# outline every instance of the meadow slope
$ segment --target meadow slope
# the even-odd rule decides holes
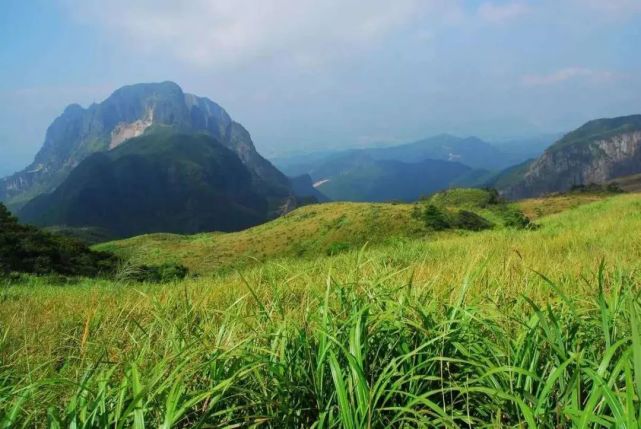
[[[370,247],[383,246],[400,240],[417,239],[436,241],[468,234],[460,231],[435,233],[426,228],[424,223],[413,214],[422,205],[395,203],[372,203],[336,202],[303,207],[275,220],[240,232],[228,233],[219,232],[190,235],[166,234],[151,234],[100,244],[94,249],[115,253],[133,262],[146,264],[179,263],[188,267],[192,273],[203,274],[255,265],[270,259],[287,257],[310,258],[357,249],[366,244]],[[607,194],[584,193],[563,195],[521,201],[514,204],[532,220],[606,198]],[[448,192],[437,194],[433,198],[441,205],[452,208],[462,208],[476,212],[492,222],[500,229],[502,222],[492,210],[480,208],[479,194],[482,199],[485,191],[464,189],[452,191],[461,199],[453,199]]]
[[[377,246],[312,258],[282,257],[236,271],[215,274],[164,285],[140,285],[83,279],[75,284],[56,285],[46,278],[27,278],[2,288],[0,312],[0,423],[27,427],[100,426],[164,427],[348,427],[639,427],[641,420],[641,335],[639,331],[641,264],[641,196],[629,194],[608,198],[537,219],[538,230],[498,229],[472,233],[448,233],[445,239],[400,237]]]

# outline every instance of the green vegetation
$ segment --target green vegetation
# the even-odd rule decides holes
[[[444,227],[434,227],[423,213],[427,203],[407,204],[352,203],[330,203],[302,207],[273,221],[243,231],[232,233],[208,233],[185,236],[169,234],[151,234],[97,245],[95,249],[113,253],[140,264],[159,264],[169,261],[181,264],[189,268],[190,272],[201,274],[234,269],[263,262],[272,258],[293,256],[315,258],[320,254],[334,254],[350,249],[357,249],[366,244],[370,246],[386,245],[400,240],[415,239],[444,239],[446,235],[456,236],[461,230],[478,231],[492,227],[499,228],[510,226],[510,216],[522,216],[518,206],[499,202],[495,191],[468,189],[457,189],[435,194],[427,200],[443,211]]]
[[[184,279],[188,273],[188,269],[180,264],[172,263],[164,263],[156,266],[142,265],[132,265],[122,267],[117,276],[119,280],[125,280],[152,283],[167,283]]]
[[[266,190],[257,188],[251,173],[234,152],[204,134],[197,135],[177,134],[170,129],[163,132],[159,131],[130,140],[113,150],[94,154],[82,161],[53,193],[37,197],[22,208],[19,214],[21,220],[41,226],[67,225],[72,230],[90,226],[89,230],[100,230],[113,237],[124,237],[158,231],[189,233],[214,230],[234,231],[265,222],[270,216],[270,198],[275,197]]]
[[[583,145],[590,144],[597,140],[604,140],[619,134],[632,132],[641,130],[641,115],[632,115],[614,118],[599,119],[591,121],[579,128],[567,134],[560,140],[548,149],[554,151],[559,150],[572,145]]]
[[[418,211],[428,229],[439,231],[450,229],[458,229],[476,231],[491,228],[497,224],[508,228],[533,228],[529,218],[524,214],[518,205],[509,203],[501,199],[497,191],[493,189],[460,188],[442,191],[424,200],[426,205],[422,214]]]
[[[94,248],[98,250],[111,252],[140,264],[158,264],[169,261],[185,265],[191,272],[201,274],[216,272],[222,269],[230,270],[260,263],[270,259],[281,257],[315,258],[319,255],[341,252],[349,248],[357,249],[368,243],[372,245],[382,245],[402,239],[423,237],[427,232],[421,221],[412,217],[413,206],[408,204],[336,203],[327,203],[302,207],[275,220],[243,231],[231,233],[207,233],[192,235],[152,234],[101,244]]]
[[[315,258],[281,257],[231,273],[221,272],[162,285],[132,284],[90,280],[64,287],[48,284],[46,278],[25,278],[21,284],[4,286],[0,295],[0,423],[8,427],[304,427],[333,428],[416,427],[586,427],[638,427],[641,423],[641,274],[641,248],[633,231],[641,230],[641,197],[627,194],[608,198],[537,219],[538,229],[496,228],[479,232],[451,231],[430,239],[396,239],[372,247],[344,249],[328,257],[317,251]],[[351,217],[330,217],[341,205],[308,206],[293,214],[304,225],[324,224],[308,212],[317,209],[334,224],[350,225]],[[398,213],[421,227],[411,214],[412,205],[378,205],[377,212]],[[393,216],[382,216],[387,233],[402,222]],[[292,225],[289,217],[260,227],[279,228],[278,222]],[[346,205],[350,210],[373,214],[359,205]],[[456,210],[470,210],[467,199]],[[351,225],[349,233],[358,233],[361,226]],[[327,229],[330,236],[341,228]],[[362,224],[375,225],[373,218]]]
[[[546,216],[562,212],[587,204],[603,200],[612,196],[611,194],[603,193],[563,193],[544,197],[521,200],[516,203],[519,208],[529,219],[534,220]]]
[[[501,202],[498,194],[495,190],[491,189],[463,188],[456,188],[437,193],[426,199],[431,203],[443,207],[470,208],[468,209],[485,208],[499,204]]]
[[[115,270],[117,259],[108,253],[92,251],[84,244],[73,239],[41,231],[35,227],[19,224],[14,216],[0,202],[0,275],[6,275],[12,272],[22,272],[38,274],[49,274],[54,273],[71,276],[92,276],[109,274]]]
[[[436,206],[432,204],[428,204],[425,209],[422,215],[423,220],[425,223],[426,227],[435,231],[440,231],[448,229],[451,227],[448,217],[445,213]]]

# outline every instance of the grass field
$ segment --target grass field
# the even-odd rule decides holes
[[[56,285],[52,279],[30,277],[0,289],[0,427],[296,427],[334,428],[431,427],[641,427],[641,270],[641,196],[629,194],[606,198],[522,202],[523,210],[537,216],[537,230],[496,229],[480,232],[425,233],[412,217],[410,205],[326,205],[306,207],[272,223],[238,234],[208,234],[191,237],[148,236],[106,245],[160,261],[170,256],[197,268],[217,264],[218,254],[231,258],[253,249],[263,262],[233,269],[201,271],[208,274],[165,285],[126,284],[95,280]],[[334,256],[326,255],[330,244],[347,241],[351,248]],[[292,219],[309,229],[292,229]]]
[[[460,232],[434,233],[426,230],[425,225],[412,214],[417,207],[413,204],[339,203],[328,203],[303,207],[271,222],[236,233],[208,233],[192,235],[152,234],[101,244],[96,249],[115,253],[136,262],[148,264],[171,262],[185,264],[193,274],[208,274],[224,270],[228,271],[258,264],[267,260],[286,257],[311,258],[347,250],[355,250],[366,244],[371,247],[384,246],[406,239],[437,240],[460,236]],[[521,201],[516,204],[532,220],[606,198],[608,194],[592,194],[584,193]],[[470,189],[436,195],[433,199],[437,204],[452,208],[462,208],[475,211],[500,227],[501,221],[491,209],[481,208],[486,192]]]
[[[419,221],[411,217],[412,205],[407,204],[328,203],[319,205],[305,206],[271,222],[236,233],[208,233],[184,236],[171,234],[151,234],[98,245],[96,249],[108,251],[146,263],[156,263],[169,261],[182,263],[195,273],[209,273],[225,268],[237,268],[258,263],[274,257],[315,257],[329,253],[333,246],[345,249],[359,247],[367,243],[383,243],[391,237],[414,237],[424,234],[424,229]]]

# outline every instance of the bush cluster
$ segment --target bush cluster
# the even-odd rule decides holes
[[[336,254],[342,253],[349,250],[350,249],[350,245],[349,243],[341,242],[336,242],[334,243],[333,243],[327,248],[326,253],[329,256],[338,255]]]
[[[17,220],[4,205],[0,204],[0,274],[6,277],[10,272],[16,272],[38,274],[58,274],[66,276],[93,276],[113,273],[118,262],[116,257],[108,253],[92,251],[88,246],[81,242],[71,238],[45,232],[33,226],[19,224]]]
[[[124,276],[124,279],[134,281],[152,283],[166,283],[184,279],[188,273],[188,269],[183,265],[175,263],[165,263],[160,265],[141,265],[134,268]]]
[[[428,204],[425,208],[422,214],[422,219],[427,228],[434,231],[441,231],[449,229],[460,229],[474,231],[478,231],[492,228],[493,224],[489,221],[481,216],[473,212],[465,210],[460,210],[452,212],[442,209],[433,204]]]
[[[509,228],[524,229],[531,229],[535,228],[535,224],[531,222],[529,218],[518,209],[506,206],[499,212],[504,222],[504,225]]]

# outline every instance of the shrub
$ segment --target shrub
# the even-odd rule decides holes
[[[331,256],[348,251],[350,247],[350,243],[339,242],[335,242],[337,243],[332,243],[327,249],[326,254],[327,252],[327,255]]]
[[[33,226],[19,224],[16,218],[8,211],[4,205],[0,204],[0,273],[19,272],[37,274],[51,274],[55,273],[66,276],[94,276],[100,274],[110,274],[114,272],[118,259],[110,253],[92,251],[87,245],[74,239],[43,231]]]
[[[506,227],[511,228],[522,229],[529,228],[533,228],[536,226],[530,220],[523,212],[518,209],[512,207],[506,206],[500,213]]]
[[[423,220],[426,227],[435,231],[441,231],[450,228],[451,226],[446,214],[440,209],[436,206],[432,204],[428,204],[425,209],[423,215]]]
[[[188,269],[183,265],[175,263],[165,263],[161,265],[141,265],[129,270],[127,274],[122,278],[125,280],[131,280],[140,282],[157,283],[166,283],[184,279],[188,273]]]
[[[503,199],[500,195],[497,189],[493,188],[485,188],[484,190],[488,192],[488,197],[487,204],[490,205],[496,205],[501,203],[505,201]]]
[[[606,192],[611,193],[623,193],[624,191],[617,182],[612,182],[606,186]]]
[[[453,221],[453,227],[461,229],[475,231],[479,231],[492,228],[493,224],[489,221],[481,216],[475,213],[469,211],[463,210],[459,210],[455,215]]]
[[[618,183],[613,182],[608,184],[603,184],[591,183],[587,184],[573,185],[570,189],[569,193],[613,193],[615,194],[624,192]]]

